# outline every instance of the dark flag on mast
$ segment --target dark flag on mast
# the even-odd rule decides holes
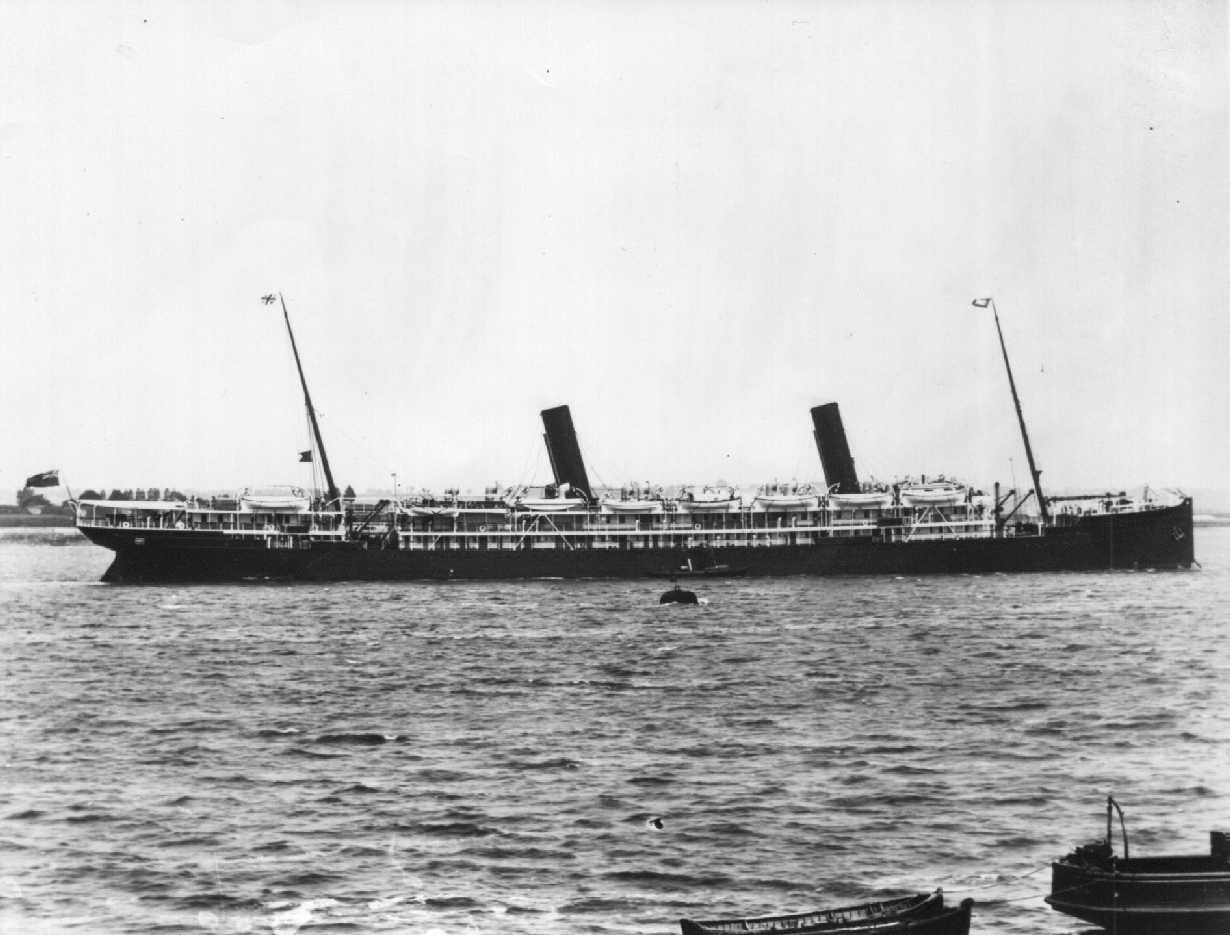
[[[49,487],[56,487],[60,485],[59,473],[58,470],[50,470],[30,476],[25,480],[25,486],[30,488]]]
[[[276,300],[276,296],[273,294],[268,294],[261,297],[262,302],[267,305],[273,304]]]
[[[311,449],[299,452],[299,462],[313,462],[313,455]]]
[[[990,298],[977,298],[973,300],[972,305],[976,307],[983,308],[987,308],[991,300]]]

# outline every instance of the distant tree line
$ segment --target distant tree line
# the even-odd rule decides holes
[[[171,488],[152,488],[88,488],[76,495],[75,500],[107,501],[182,501],[188,499],[186,494],[179,490]],[[66,498],[59,504],[52,503],[45,495],[34,488],[24,487],[16,492],[16,507],[6,507],[0,504],[0,512],[26,511],[32,508],[37,512],[71,515],[73,511],[70,501]],[[356,499],[353,487],[347,486],[343,495],[346,500]]]
[[[96,490],[91,488],[84,491],[77,498],[81,500],[143,501],[176,501],[188,499],[182,491],[170,488],[116,488],[109,491],[104,490]]]
[[[78,500],[117,500],[140,501],[183,500],[187,497],[181,491],[170,488],[136,488],[101,490],[91,488],[83,491],[74,498]],[[24,509],[29,507],[55,508],[54,504],[42,493],[33,488],[24,487],[16,492],[16,503],[18,508]],[[68,500],[67,496],[59,506],[67,506]]]

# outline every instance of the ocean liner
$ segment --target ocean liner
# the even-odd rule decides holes
[[[335,484],[284,301],[280,302],[304,397],[313,448],[302,455],[320,469],[323,489],[258,488],[230,497],[190,497],[177,501],[82,501],[77,504],[77,526],[91,541],[115,552],[105,582],[397,579],[629,578],[678,574],[813,575],[976,573],[1076,570],[1189,568],[1194,562],[1191,499],[1179,494],[1130,498],[1122,494],[1052,497],[1043,494],[996,312],[995,320],[1032,479],[1032,489],[984,492],[946,478],[911,478],[890,484],[860,482],[836,402],[810,410],[824,485],[765,485],[753,494],[730,488],[636,486],[615,490],[592,487],[567,405],[541,413],[554,482],[539,488],[488,489],[478,496],[455,491],[362,501],[342,496]]]

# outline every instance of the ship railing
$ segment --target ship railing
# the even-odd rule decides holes
[[[158,529],[197,532],[208,531],[247,534],[266,534],[272,532],[279,534],[335,537],[344,534],[341,514],[311,512],[280,514],[243,511],[228,511],[188,506],[181,502],[159,501],[104,501],[80,503],[77,512],[77,526],[92,528],[115,528]]]
[[[77,509],[77,523],[78,527],[153,528],[173,528],[177,522],[184,523],[185,503],[173,501],[81,501]]]
[[[913,524],[907,527],[892,527],[890,539],[894,541],[910,541],[944,539],[964,539],[982,537],[990,538],[995,535],[995,520],[957,520],[949,522],[934,522]]]
[[[467,549],[486,550],[604,548],[624,548],[635,549],[705,545],[755,548],[785,545],[809,545],[825,538],[878,538],[885,541],[907,541],[945,539],[991,538],[996,534],[994,520],[970,520],[956,523],[942,522],[920,524],[910,527],[882,527],[870,522],[862,525],[708,529],[635,529],[600,527],[588,529],[564,529],[541,527],[532,530],[440,531],[399,530],[399,546],[404,549]]]
[[[816,537],[880,536],[892,540],[907,539],[963,538],[994,533],[994,520],[959,519],[947,522],[917,523],[907,527],[883,528],[874,520],[810,522],[778,526],[763,526],[741,523],[737,526],[711,527],[693,522],[587,524],[575,529],[542,523],[533,531],[506,524],[491,524],[479,529],[432,530],[398,529],[401,538],[429,536],[437,541],[472,540],[483,537],[515,540],[528,536],[548,535],[570,548],[573,542],[600,542],[604,539],[630,539],[640,547],[652,537],[682,537],[719,544],[747,543],[752,546],[777,544],[792,535],[806,537],[797,541],[814,541]],[[335,539],[347,535],[339,513],[270,514],[185,508],[183,504],[160,501],[116,503],[85,503],[79,511],[77,524],[82,527],[160,529],[223,533],[236,536],[277,534]],[[374,523],[370,530],[387,535],[388,523]]]

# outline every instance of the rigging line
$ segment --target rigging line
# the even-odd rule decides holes
[[[591,473],[597,481],[599,486],[608,492],[611,488],[600,474],[596,468],[591,465],[587,465],[587,470]],[[593,490],[587,492],[592,496],[596,496]],[[580,438],[578,435],[578,447],[580,447]]]
[[[539,473],[542,467],[543,458],[544,454],[542,450],[539,450],[535,459],[530,481],[536,481],[539,476]],[[552,473],[552,483],[554,480],[554,476]]]
[[[360,457],[366,458],[367,463],[377,463],[381,455],[373,450],[370,444],[354,436],[339,425],[333,425],[325,414],[317,410],[318,420],[325,423],[329,427],[330,432],[341,436],[350,443],[352,452],[357,448]]]
[[[946,893],[950,890],[957,892],[967,892],[986,888],[1004,883],[1025,879],[1050,868],[1051,863],[1045,863],[1025,873],[1013,876],[999,877],[992,881],[974,886],[951,886],[947,883],[942,886]]]
[[[1043,899],[1048,895],[1055,895],[1057,894],[1036,893],[1022,896],[997,898],[983,898],[978,901],[981,906],[988,906],[1001,903],[1008,903],[1019,902]]]
[[[527,481],[534,479],[528,476],[530,470],[536,468],[533,463],[535,455],[535,450],[539,443],[539,440],[533,440],[528,443],[522,458],[520,470],[514,480],[513,488],[528,486]]]
[[[999,903],[1018,902],[1043,898],[1047,896],[1057,896],[1077,891],[1086,890],[1089,885],[1088,880],[1070,887],[1058,890],[1053,890],[1048,893],[1036,893],[1013,897],[993,898],[985,898],[979,901],[984,905]],[[961,892],[960,888],[954,888],[953,892]]]

